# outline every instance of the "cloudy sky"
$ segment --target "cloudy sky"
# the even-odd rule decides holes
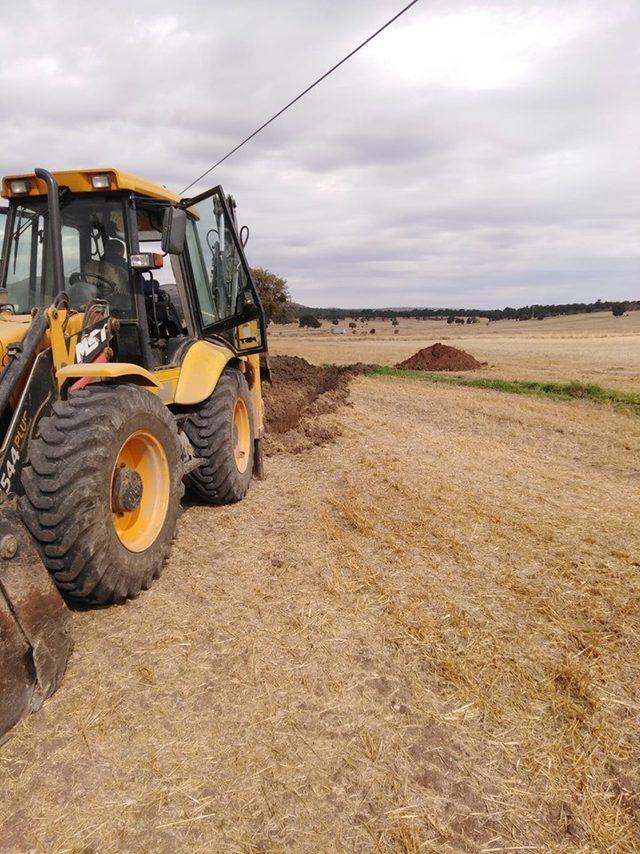
[[[502,0],[478,3],[424,0],[191,192],[220,183],[238,199],[240,221],[250,225],[249,259],[287,277],[295,300],[315,306],[430,306],[483,307],[638,297],[640,264],[640,109],[640,0],[525,2]],[[112,0],[108,3],[25,1],[3,5],[0,20],[0,169],[1,173],[104,165],[120,167],[179,190],[403,6],[402,0],[238,0],[234,3],[217,0]]]

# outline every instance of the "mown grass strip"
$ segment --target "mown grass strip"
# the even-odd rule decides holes
[[[576,382],[564,383],[497,379],[481,377],[471,377],[449,374],[409,370],[383,366],[375,366],[370,369],[370,374],[406,378],[450,385],[496,390],[508,393],[550,397],[563,400],[578,399],[588,399],[600,403],[609,403],[629,409],[640,415],[640,394],[609,389],[593,384],[584,384]]]

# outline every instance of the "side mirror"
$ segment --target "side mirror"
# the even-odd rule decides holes
[[[163,252],[170,254],[181,254],[184,250],[186,230],[187,216],[184,209],[171,206],[166,209],[164,214],[163,221],[161,245]]]

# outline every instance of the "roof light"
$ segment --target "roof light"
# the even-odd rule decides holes
[[[163,255],[158,253],[139,253],[130,255],[130,263],[133,268],[146,270],[163,268]]]
[[[94,189],[109,189],[111,183],[109,175],[105,174],[101,174],[97,175],[91,175],[91,182]]]
[[[18,180],[11,180],[9,183],[10,190],[12,194],[28,194],[30,187],[29,181],[24,179]]]

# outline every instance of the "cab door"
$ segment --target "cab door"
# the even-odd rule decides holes
[[[238,355],[245,355],[266,351],[266,324],[260,299],[236,229],[235,222],[222,188],[218,186],[192,199],[183,199],[180,205],[186,209],[188,217],[186,232],[186,254],[192,282],[192,294],[196,316],[199,320],[203,336],[222,337]]]
[[[0,209],[0,248],[4,248],[4,239],[6,227],[6,224],[8,220],[8,207],[1,206]],[[0,274],[2,271],[2,257],[4,257],[4,253],[3,251],[0,257]]]

